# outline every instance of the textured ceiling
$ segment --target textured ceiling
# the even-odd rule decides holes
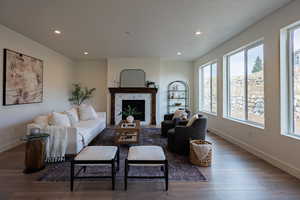
[[[290,0],[0,0],[0,23],[32,39],[73,59],[100,59],[110,57],[161,57],[165,59],[175,59],[192,60],[206,53],[267,15],[288,3]],[[62,30],[62,34],[58,36],[53,34],[54,29]],[[204,33],[197,38],[193,33],[198,30]],[[89,50],[89,56],[82,55],[85,50]],[[178,51],[182,52],[183,56],[177,56]]]

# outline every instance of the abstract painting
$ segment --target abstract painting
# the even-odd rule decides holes
[[[8,49],[4,49],[4,58],[3,89],[3,105],[15,105],[22,104],[41,103],[43,99],[43,61]]]

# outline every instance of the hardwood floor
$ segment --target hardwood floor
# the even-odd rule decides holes
[[[208,136],[208,140],[214,143],[213,156],[213,166],[209,168],[200,168],[204,175],[208,178],[208,182],[191,183],[189,182],[171,182],[170,187],[168,192],[163,191],[163,183],[139,182],[130,182],[127,192],[123,191],[123,183],[117,182],[116,191],[111,191],[111,186],[110,182],[81,182],[75,184],[75,192],[69,192],[69,182],[39,182],[35,180],[42,174],[38,173],[28,175],[24,175],[22,171],[24,167],[24,145],[19,146],[9,151],[0,154],[0,200],[11,199],[24,199],[28,200],[43,199],[51,200],[58,199],[70,199],[74,200],[89,199],[113,200],[122,199],[154,200],[158,199],[169,200],[174,200],[178,199],[183,200],[197,199],[214,200],[251,200],[295,200],[300,200],[300,181],[297,179],[261,160],[238,147],[231,144],[225,141],[221,138],[210,133]]]

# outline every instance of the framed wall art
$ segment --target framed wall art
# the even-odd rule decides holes
[[[24,104],[41,103],[43,100],[43,61],[39,59],[16,52],[8,49],[4,49],[3,72],[3,106]]]

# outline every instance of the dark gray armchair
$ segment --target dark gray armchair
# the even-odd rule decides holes
[[[199,117],[192,125],[188,127],[185,125],[178,125],[174,128],[169,130],[167,136],[168,134],[168,147],[170,151],[181,155],[188,155],[189,153],[189,144],[190,140],[200,139],[205,141],[205,137],[207,132],[207,119],[204,115],[199,115]]]
[[[175,128],[175,126],[182,122],[186,121],[187,120],[182,120],[178,118],[175,118],[173,119],[174,114],[167,114],[165,115],[164,116],[164,121],[161,122],[161,134],[163,137],[167,137],[167,134],[170,129]],[[190,111],[188,110],[187,110],[186,111],[188,115],[188,119],[190,115]]]

